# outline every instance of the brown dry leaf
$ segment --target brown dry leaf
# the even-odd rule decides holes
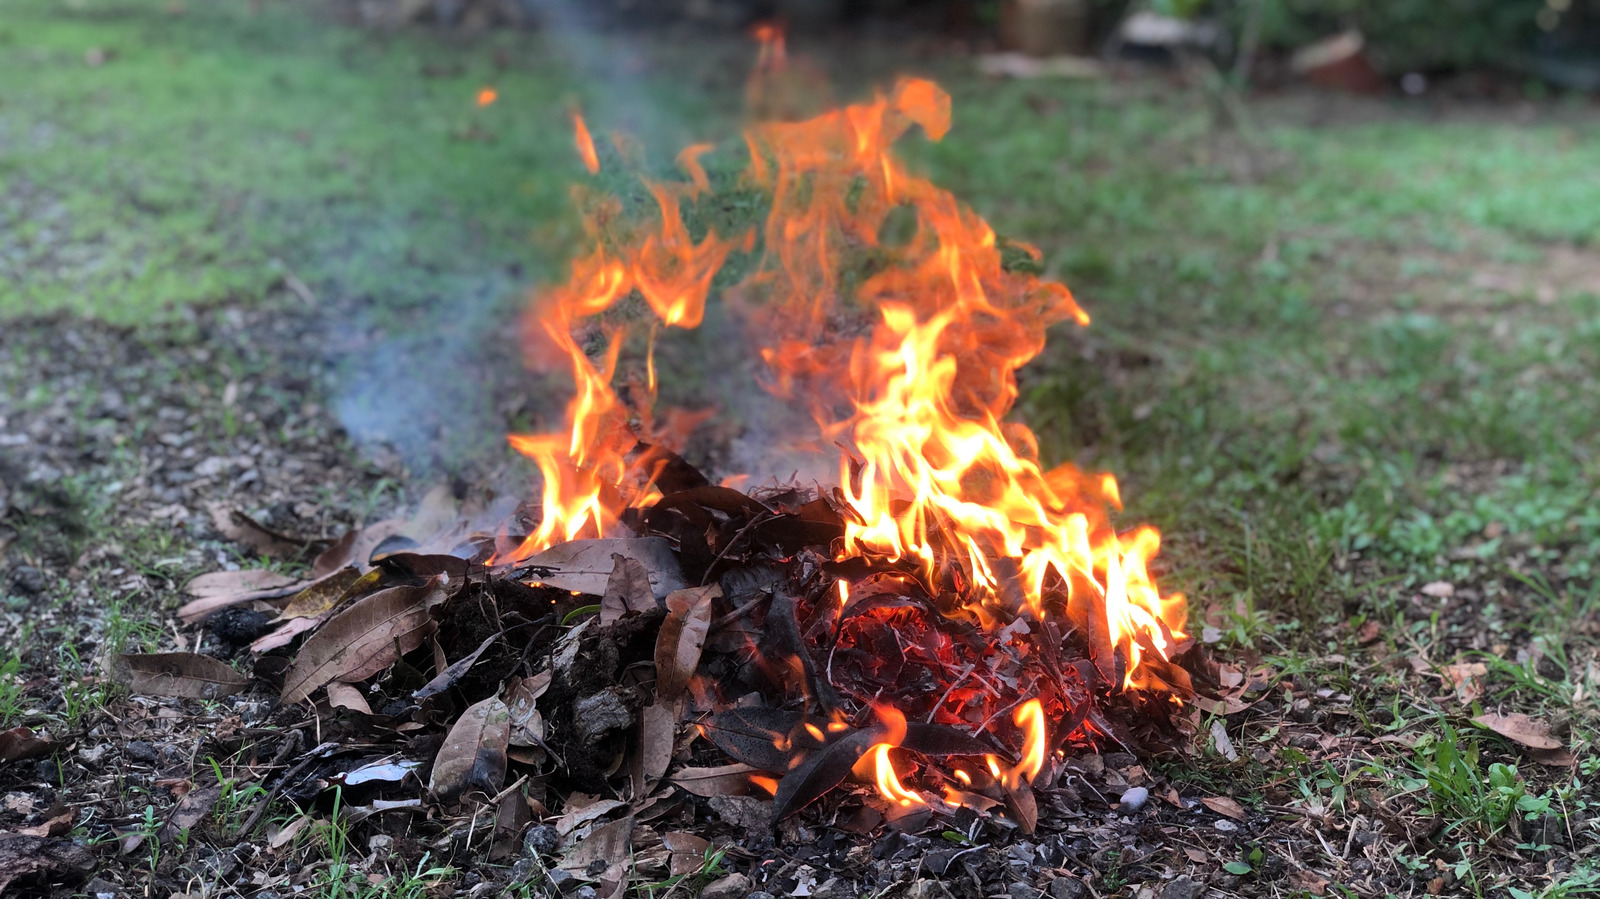
[[[642,708],[640,733],[642,765],[647,784],[653,785],[664,776],[671,762],[675,743],[677,714],[669,707],[653,704]]]
[[[559,867],[575,873],[586,872],[594,861],[603,861],[612,866],[629,858],[634,819],[629,816],[597,828],[570,850],[560,862]]]
[[[288,603],[279,614],[278,620],[319,617],[333,610],[347,599],[363,591],[357,589],[358,585],[366,590],[374,589],[381,581],[381,575],[376,571],[363,576],[354,567],[347,567],[336,571],[310,583],[291,597]]]
[[[300,579],[265,570],[219,571],[200,575],[190,581],[183,589],[195,599],[180,608],[178,614],[183,623],[194,624],[215,611],[234,605],[255,600],[275,599],[293,593],[305,584]]]
[[[420,586],[401,586],[385,589],[356,601],[331,618],[307,639],[285,677],[282,702],[292,704],[304,701],[312,691],[335,679],[356,683],[377,673],[420,645],[438,626],[431,616],[431,608],[445,598],[445,592],[437,579]]]
[[[681,832],[668,832],[661,835],[662,842],[671,853],[670,868],[670,875],[675,877],[696,873],[705,865],[706,854],[712,843],[701,837]]]
[[[354,564],[353,548],[362,530],[358,528],[346,532],[315,557],[312,564],[310,575],[313,582]]]
[[[1553,750],[1545,750],[1529,748],[1526,753],[1535,761],[1540,764],[1555,767],[1573,767],[1577,761],[1576,756],[1569,750],[1564,748]]]
[[[654,597],[663,597],[672,591],[688,587],[670,542],[660,537],[638,538],[599,538],[574,540],[554,546],[520,562],[519,567],[534,568],[533,580],[571,591],[598,596],[604,594],[616,567],[613,557],[618,554],[637,561],[646,569]]]
[[[1487,666],[1483,663],[1457,663],[1446,666],[1445,671],[1446,675],[1452,682],[1458,696],[1462,702],[1470,704],[1481,696],[1483,689],[1479,679],[1487,676]]]
[[[287,621],[274,630],[260,637],[250,644],[250,652],[260,655],[289,644],[299,635],[312,630],[319,626],[323,620],[320,616],[316,618],[298,618]]]
[[[333,681],[325,685],[330,706],[357,712],[366,715],[373,715],[370,706],[359,689],[350,684],[337,681]]]
[[[309,825],[312,819],[308,816],[300,816],[276,831],[269,830],[268,845],[272,850],[278,850],[291,843],[297,835]]]
[[[1382,626],[1378,621],[1372,620],[1364,623],[1358,632],[1358,640],[1363,645],[1375,642],[1383,635]]]
[[[56,883],[62,883],[87,876],[97,863],[96,855],[88,848],[68,840],[46,838],[20,834],[0,834],[0,895],[5,895],[12,882],[21,878],[40,877]]]
[[[1205,863],[1210,858],[1204,850],[1193,847],[1185,847],[1183,850],[1185,855],[1193,862],[1198,863]]]
[[[133,693],[148,696],[214,699],[235,694],[249,688],[251,679],[220,660],[211,657],[189,652],[125,654],[118,659],[128,672],[127,681]]]
[[[1489,713],[1475,717],[1473,721],[1516,743],[1533,749],[1549,751],[1562,749],[1562,742],[1550,736],[1549,724],[1537,721],[1522,713],[1515,713],[1507,715]]]
[[[612,555],[614,567],[601,597],[599,618],[602,625],[612,624],[629,612],[643,612],[657,608],[656,601],[645,566],[637,560],[618,553]]]
[[[1420,588],[1420,593],[1434,598],[1447,599],[1454,596],[1455,589],[1452,583],[1443,581],[1437,581],[1426,584]]]
[[[530,677],[513,680],[508,686],[505,700],[508,710],[510,725],[510,743],[514,746],[543,746],[544,728],[542,716],[537,707],[537,701],[549,688],[551,681],[551,672],[547,670]]]
[[[684,691],[698,666],[712,618],[712,601],[722,595],[721,585],[712,585],[675,591],[666,597],[667,615],[661,626],[655,650],[658,698],[672,699]]]
[[[41,824],[20,829],[16,832],[26,836],[43,837],[60,837],[71,831],[77,815],[73,809],[61,804],[58,800],[44,815],[45,819]]]
[[[672,774],[669,781],[695,795],[706,797],[722,795],[744,795],[751,787],[750,775],[765,773],[751,766],[739,763],[729,765],[710,767],[685,767]]]
[[[1227,733],[1224,723],[1219,719],[1214,719],[1211,724],[1210,735],[1217,751],[1230,761],[1237,761],[1238,753]]]
[[[275,558],[293,558],[317,541],[298,538],[267,528],[239,510],[230,508],[225,503],[212,503],[206,507],[215,527],[228,540],[246,546],[263,555]]]
[[[477,789],[492,797],[503,785],[506,772],[510,725],[507,707],[498,696],[492,696],[469,707],[451,729],[436,758],[428,790],[445,802],[452,802],[470,789]]]
[[[58,744],[46,734],[38,733],[25,726],[20,726],[4,731],[0,731],[0,763],[5,763],[42,758],[52,753]]]
[[[1201,800],[1204,805],[1212,811],[1229,818],[1240,821],[1247,820],[1248,812],[1236,801],[1227,797],[1206,797]]]
[[[159,832],[158,837],[161,842],[170,842],[199,824],[217,803],[223,791],[219,784],[204,788],[192,790],[184,795],[173,809]]]
[[[621,800],[607,799],[592,802],[569,810],[556,821],[554,826],[560,836],[566,836],[585,824],[599,819],[616,810],[627,807],[629,803]]]

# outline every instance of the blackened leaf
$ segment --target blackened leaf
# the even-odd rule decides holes
[[[721,595],[720,585],[714,585],[678,590],[666,597],[667,615],[661,626],[655,649],[658,697],[673,699],[686,688],[699,663],[710,626],[713,600]]]
[[[883,739],[886,732],[881,726],[853,732],[816,753],[780,780],[774,798],[773,821],[778,820],[804,807],[829,792],[849,777],[857,761],[876,743]]]
[[[998,753],[994,747],[966,733],[948,726],[923,723],[909,723],[899,748],[933,758],[945,758],[955,756],[978,756]]]
[[[285,679],[282,700],[286,705],[301,702],[314,690],[335,679],[357,683],[384,669],[421,644],[438,626],[430,614],[431,607],[445,598],[445,590],[435,581],[419,586],[402,586],[385,589],[357,601],[336,614],[307,639]]]
[[[136,694],[151,696],[214,699],[232,695],[248,688],[251,679],[218,659],[189,652],[166,653],[126,654],[120,656],[120,664],[126,666],[131,691]]]
[[[766,771],[785,773],[794,767],[794,760],[822,748],[825,743],[806,728],[807,719],[798,712],[759,707],[730,709],[713,717],[706,728],[706,734],[718,748],[736,760]],[[820,719],[811,723],[823,734],[827,733]]]
[[[612,556],[619,554],[640,562],[646,570],[654,596],[660,598],[687,585],[670,542],[660,537],[608,538],[582,539],[559,544],[521,561],[519,567],[533,570],[530,579],[570,591],[598,596],[604,593],[615,565]]]
[[[473,667],[485,651],[504,634],[504,630],[486,637],[475,650],[467,656],[451,664],[413,694],[412,698],[420,701],[450,688]]]
[[[1006,804],[1008,813],[1025,834],[1031,834],[1036,830],[1038,816],[1037,803],[1030,785],[1026,783],[1020,783],[1014,788],[1006,789]]]
[[[429,786],[430,791],[443,801],[451,802],[470,789],[478,789],[491,796],[501,789],[506,772],[510,725],[508,709],[498,696],[492,696],[468,708],[452,728],[436,758]]]

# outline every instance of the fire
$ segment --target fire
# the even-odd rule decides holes
[[[483,87],[477,94],[476,102],[479,107],[486,107],[496,102],[498,95],[497,91],[491,87]]]
[[[502,561],[518,559],[557,542],[614,531],[618,512],[653,498],[650,473],[633,470],[626,458],[638,440],[651,438],[654,373],[623,402],[612,383],[629,326],[608,313],[629,296],[641,298],[656,320],[649,328],[698,326],[716,275],[734,252],[752,256],[749,273],[723,296],[747,320],[771,373],[768,389],[809,407],[823,439],[842,445],[838,481],[853,517],[838,553],[913,565],[927,584],[949,584],[967,598],[966,613],[985,626],[1024,614],[1063,617],[1117,657],[1098,660],[1128,688],[1148,687],[1140,661],[1150,654],[1166,658],[1183,633],[1186,603],[1180,594],[1161,595],[1148,569],[1161,537],[1149,526],[1118,534],[1109,516],[1122,502],[1114,476],[1040,466],[1033,433],[1007,417],[1018,395],[1016,371],[1042,350],[1049,325],[1090,320],[1065,287],[1007,267],[1006,252],[1040,256],[1025,244],[1002,244],[988,224],[948,193],[906,169],[890,148],[913,125],[939,140],[950,127],[950,98],[928,80],[903,79],[887,94],[801,122],[759,122],[745,133],[750,159],[741,181],[770,197],[770,214],[755,234],[690,236],[682,208],[714,192],[700,160],[708,148],[693,146],[678,157],[688,182],[643,181],[660,215],[654,225],[625,231],[613,224],[614,204],[589,217],[595,249],[575,262],[568,284],[544,294],[527,320],[530,358],[566,360],[577,388],[561,431],[510,439],[543,473],[543,520],[537,532]],[[574,114],[575,142],[590,172],[599,168],[582,116]],[[893,245],[880,237],[892,215],[913,221],[911,237]],[[781,65],[782,44],[769,36],[762,65]],[[870,272],[847,285],[844,273]]]
[[[590,133],[583,117],[574,111],[571,115],[574,131],[575,145],[581,158],[589,174],[598,174],[600,166],[598,156]]]

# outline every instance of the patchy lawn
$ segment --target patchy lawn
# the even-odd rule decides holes
[[[1025,375],[1024,412],[1052,456],[1119,473],[1129,521],[1160,525],[1166,581],[1190,595],[1196,632],[1238,671],[1229,714],[1204,719],[1194,755],[1169,759],[1084,758],[1082,803],[1024,852],[1011,837],[981,838],[940,888],[964,897],[1019,884],[1057,896],[1162,894],[1183,873],[1222,895],[1577,895],[1600,891],[1593,811],[1600,488],[1600,116],[1581,100],[1515,109],[1293,96],[1252,99],[1244,123],[1222,118],[1207,96],[1151,78],[1084,84],[982,81],[961,60],[904,54],[906,65],[932,71],[955,95],[955,129],[939,145],[908,138],[905,153],[1009,235],[1036,243],[1095,320],[1086,332],[1064,331]],[[5,594],[0,719],[48,732],[63,745],[48,758],[0,765],[4,829],[46,826],[64,802],[71,836],[91,846],[99,890],[244,894],[301,887],[325,896],[504,883],[515,859],[484,866],[470,844],[426,844],[408,827],[398,847],[374,821],[344,827],[306,798],[313,823],[271,846],[302,814],[280,799],[250,843],[231,840],[288,763],[274,755],[303,720],[263,691],[212,702],[132,697],[110,672],[120,651],[220,648],[215,634],[174,622],[183,582],[219,567],[304,571],[307,558],[267,559],[220,533],[209,507],[241,508],[277,531],[323,538],[415,503],[440,476],[473,498],[513,489],[527,474],[498,451],[499,434],[552,408],[521,376],[507,326],[528,286],[557,277],[579,234],[566,191],[581,172],[566,124],[570,104],[641,134],[661,160],[692,137],[729,140],[747,51],[732,42],[637,41],[623,66],[643,73],[638,94],[612,94],[596,59],[571,60],[533,35],[374,35],[336,27],[297,7],[194,4],[177,17],[146,4],[13,2],[0,26],[0,84],[0,149],[0,570]],[[907,884],[931,847],[904,840],[878,859],[839,865],[861,894],[944,895]],[[185,790],[218,781],[228,797],[181,842],[155,835]],[[1564,749],[1533,751],[1473,721],[1486,713],[1526,713]],[[1141,783],[1174,787],[1180,804],[1119,816],[1095,795]],[[734,851],[715,864],[752,874],[753,856]]]

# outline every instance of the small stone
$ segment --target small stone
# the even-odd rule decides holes
[[[1240,827],[1235,823],[1231,821],[1223,819],[1218,819],[1213,825],[1216,830],[1222,832],[1236,832]]]
[[[700,899],[744,899],[750,891],[751,883],[747,876],[735,873],[727,875],[708,884],[700,893]]]
[[[574,899],[598,899],[598,894],[594,887],[589,885],[582,885],[574,893]]]
[[[1051,899],[1080,899],[1087,895],[1087,888],[1079,879],[1069,876],[1060,876],[1051,881],[1048,885],[1048,893]]]
[[[709,808],[728,823],[754,833],[765,830],[771,825],[773,801],[749,796],[713,796],[708,801]]]
[[[154,744],[146,741],[131,741],[124,746],[124,754],[128,757],[135,760],[150,763],[158,762],[158,753]]]
[[[746,895],[745,899],[778,899],[773,894],[766,891],[757,890]]]
[[[524,856],[533,857],[553,855],[560,843],[560,834],[554,826],[548,825],[539,825],[530,829],[525,837],[523,850]]]
[[[1122,793],[1119,802],[1119,810],[1125,812],[1135,812],[1148,802],[1149,794],[1148,789],[1141,787],[1132,787]]]
[[[1104,754],[1103,761],[1106,768],[1115,769],[1124,769],[1132,766],[1137,763],[1137,758],[1130,753],[1122,752],[1113,752]]]
[[[12,570],[12,589],[19,595],[26,597],[37,596],[47,588],[47,581],[44,574],[37,568],[27,565],[20,565]]]
[[[1012,883],[1008,888],[1007,896],[1011,899],[1039,899],[1041,892],[1028,885],[1021,883]]]
[[[1204,883],[1196,880],[1187,875],[1182,875],[1167,883],[1161,890],[1159,899],[1199,899],[1205,888]]]
[[[549,871],[547,875],[549,885],[559,892],[565,893],[579,885],[577,876],[571,872],[560,868],[556,868]]]
[[[382,857],[386,857],[392,853],[394,848],[394,837],[384,834],[375,834],[369,839],[368,844],[369,851],[375,855]]]

